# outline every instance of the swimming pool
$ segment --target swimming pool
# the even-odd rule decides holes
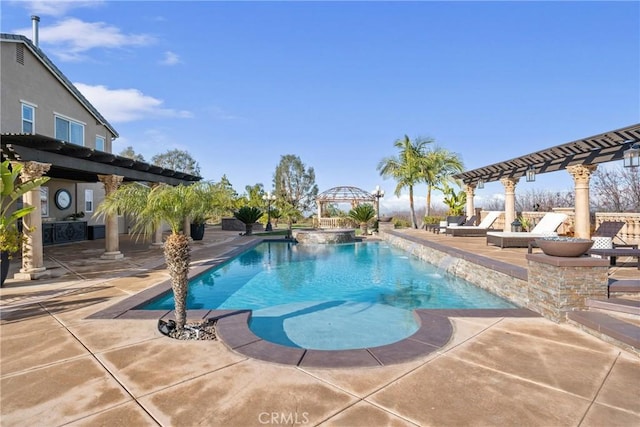
[[[412,310],[417,308],[460,309],[487,308],[514,308],[512,304],[465,281],[441,270],[383,242],[362,242],[332,245],[305,245],[288,242],[263,242],[235,258],[195,278],[190,282],[186,309],[253,309],[250,328],[260,338],[285,346],[325,350],[367,348],[396,342],[414,333],[419,328]],[[146,305],[144,309],[173,309],[173,296],[169,294]]]

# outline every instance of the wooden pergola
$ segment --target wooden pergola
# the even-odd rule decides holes
[[[515,158],[454,175],[453,178],[461,180],[465,185],[467,196],[467,212],[474,212],[474,201],[475,189],[481,184],[499,180],[505,188],[505,225],[510,224],[516,218],[515,205],[515,188],[520,178],[528,174],[540,174],[565,170],[573,177],[575,188],[575,236],[590,239],[589,192],[589,182],[591,174],[596,170],[598,164],[622,160],[624,152],[640,141],[640,123],[566,143]]]

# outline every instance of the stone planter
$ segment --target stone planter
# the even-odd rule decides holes
[[[536,239],[537,246],[542,250],[544,254],[551,256],[564,257],[579,257],[585,254],[590,249],[593,244],[593,241],[589,239],[583,239],[563,237],[548,237],[546,238]]]

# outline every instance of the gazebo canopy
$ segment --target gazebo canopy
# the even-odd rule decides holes
[[[359,188],[351,186],[341,186],[332,188],[321,193],[316,198],[316,202],[320,203],[331,202],[339,203],[356,202],[374,202],[375,200],[374,196],[370,193]]]

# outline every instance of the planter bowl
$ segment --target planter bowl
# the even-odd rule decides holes
[[[565,257],[579,257],[585,254],[593,245],[593,240],[587,239],[565,238],[557,237],[555,238],[548,238],[536,239],[536,243],[543,253],[550,256]]]

